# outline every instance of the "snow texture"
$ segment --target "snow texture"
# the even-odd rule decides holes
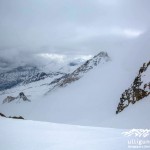
[[[101,150],[99,149],[108,150],[120,150],[120,149],[124,150],[128,149],[127,140],[130,139],[122,135],[123,130],[119,129],[88,127],[70,125],[60,124],[42,122],[28,121],[17,120],[9,119],[5,119],[0,117],[0,122],[1,126],[0,131],[0,149],[3,150],[58,150]]]

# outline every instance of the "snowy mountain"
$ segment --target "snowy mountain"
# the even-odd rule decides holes
[[[80,79],[80,78],[84,76],[84,74],[91,70],[92,69],[96,66],[100,64],[102,65],[103,64],[109,61],[110,59],[110,58],[106,52],[100,52],[100,53],[93,57],[92,59],[88,60],[82,65],[74,71],[71,73],[60,78],[56,79],[50,83],[50,85],[54,85],[50,91],[55,89],[59,87],[63,87],[75,81]]]
[[[0,91],[4,90],[9,89],[17,85],[18,85],[32,76],[33,76],[39,72],[39,69],[36,67],[30,66],[26,65],[28,66],[22,66],[18,67],[6,72],[1,73],[0,76]]]
[[[56,87],[61,87],[63,83],[63,86],[72,82],[76,80],[81,78],[86,73],[90,70],[92,69],[100,63],[101,63],[101,65],[110,60],[110,59],[107,53],[105,52],[100,52],[99,54],[95,56],[91,59],[87,61],[82,65],[76,69],[71,73],[54,72],[44,73],[46,72],[40,72],[40,70],[34,75],[28,77],[27,75],[26,78],[21,84],[12,89],[3,91],[2,93],[5,93],[9,94],[14,93],[14,89],[17,92],[22,92],[21,89],[23,88],[25,92],[29,93],[28,92],[28,90],[31,91],[30,88],[31,88],[37,91],[43,89],[40,87],[44,87],[48,89],[44,91],[42,91],[46,93],[49,89],[49,87],[52,91],[52,89],[56,89]],[[9,98],[15,96],[10,96],[10,95],[5,98],[5,99],[9,99],[15,100],[15,98]],[[30,96],[32,97],[34,95],[33,91]],[[4,95],[6,94],[2,94]],[[76,66],[77,68],[77,65]],[[17,75],[17,72],[16,73]],[[37,86],[34,86],[35,85]],[[40,88],[37,88],[38,87]]]
[[[41,80],[35,80],[36,82],[29,82],[13,88],[1,92],[0,99],[1,103],[0,108],[1,113],[3,113],[7,116],[22,116],[26,119],[44,121],[59,123],[95,126],[122,128],[140,128],[149,127],[149,116],[145,115],[150,109],[149,100],[148,102],[149,96],[146,97],[141,101],[133,106],[129,106],[125,111],[116,115],[116,111],[118,103],[123,92],[126,88],[130,86],[134,79],[137,75],[137,71],[140,67],[139,59],[135,59],[134,66],[135,68],[130,70],[130,60],[133,65],[133,58],[126,60],[125,55],[116,53],[116,57],[110,58],[106,52],[101,52],[95,56],[91,59],[87,61],[71,73],[63,75],[54,76],[54,78],[47,77],[47,74],[48,73],[33,77],[33,81],[37,76]],[[15,100],[9,103],[2,104],[4,99],[8,96],[16,97],[22,91],[31,102],[29,103],[22,101],[18,104]],[[149,72],[146,76],[142,73],[142,80],[148,80],[143,83],[149,83]],[[144,117],[140,119],[138,118],[142,113]],[[147,69],[146,73],[150,69]]]
[[[35,66],[27,65],[21,66],[11,69],[7,70],[9,71],[4,71],[1,69],[2,72],[0,74],[0,91],[1,91],[13,88],[13,87],[18,86],[23,84],[27,84],[38,81],[43,80],[46,78],[54,78],[55,76],[60,77],[58,76],[63,76],[70,73],[80,66],[82,64],[86,61],[85,60],[77,59],[78,60],[68,61],[70,62],[60,64],[56,62],[52,62],[46,65],[39,65]],[[3,63],[1,59],[0,65],[3,65]]]

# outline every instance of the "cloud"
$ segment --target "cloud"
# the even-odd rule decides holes
[[[43,63],[43,57],[47,60],[47,58],[60,59],[61,55],[68,58],[68,56],[75,55],[86,56],[95,54],[101,50],[105,50],[111,53],[118,50],[123,51],[126,49],[133,49],[135,50],[141,48],[141,50],[150,48],[149,42],[145,40],[149,34],[150,24],[150,16],[149,18],[150,10],[150,0],[93,0],[95,1],[87,0],[41,0],[31,0],[21,1],[15,0],[11,1],[5,0],[0,0],[0,57],[9,62],[11,62],[6,64],[12,64],[36,63],[41,60]],[[39,55],[44,55],[41,57],[35,57]]]
[[[65,55],[55,54],[46,53],[42,53],[37,55],[40,57],[43,57],[45,59],[49,59],[50,60],[62,62],[66,59],[66,56]]]
[[[130,38],[137,37],[139,37],[142,33],[143,35],[143,31],[137,30],[126,29],[123,31],[124,35],[125,35]]]
[[[76,54],[72,55],[73,54],[68,55],[70,54],[66,55],[64,54],[50,53],[39,53],[38,55],[37,53],[35,57],[41,60],[43,65],[46,64],[51,64],[49,63],[53,64],[51,63],[58,65],[63,66],[68,64],[72,62],[79,63],[81,63],[87,60],[92,58],[94,56],[90,55],[80,55]]]

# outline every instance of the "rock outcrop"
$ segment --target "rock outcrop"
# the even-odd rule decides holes
[[[19,119],[25,119],[21,116],[17,117],[17,116],[10,117],[12,116],[7,117],[2,113],[0,113],[0,116],[6,118]]]
[[[127,107],[131,104],[135,104],[137,101],[141,100],[149,95],[150,95],[150,60],[148,63],[144,63],[142,67],[140,69],[137,76],[134,80],[132,85],[126,90],[125,91],[122,95],[120,99],[120,101],[117,108],[116,114],[119,114],[117,113],[121,112]]]
[[[26,101],[30,102],[30,101],[27,97],[23,92],[20,92],[18,96],[17,97],[7,96],[3,101],[3,105],[5,103],[9,103],[15,100],[17,100],[17,102],[20,101],[18,102],[22,101]]]
[[[9,117],[6,118],[18,119],[25,119],[21,116],[17,117],[18,116],[12,116],[14,117],[9,116]]]
[[[7,117],[2,113],[0,113],[1,118],[2,117],[6,117],[5,118]]]
[[[58,76],[62,75],[61,76],[66,75],[67,74],[60,72],[53,72],[49,73],[41,72],[39,73],[38,73],[35,75],[28,78],[28,79],[23,82],[23,84],[28,84],[34,82],[41,81],[39,80],[44,80],[46,78],[52,78]]]

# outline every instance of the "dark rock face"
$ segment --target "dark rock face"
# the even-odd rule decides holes
[[[25,119],[21,116],[17,117],[18,116],[12,116],[14,117],[9,116],[8,118],[17,119]]]
[[[30,77],[38,73],[39,72],[38,68],[31,66],[29,66],[25,65],[27,66],[22,66],[18,67],[6,72],[2,73],[0,73],[0,91],[12,88],[13,87],[18,85]]]
[[[65,74],[65,75],[59,78],[54,79],[49,85],[51,85],[56,84],[62,80],[66,79],[69,75],[70,74]]]
[[[16,99],[16,97],[8,96],[3,100],[3,104],[7,102],[8,103],[9,103],[14,100]]]
[[[30,101],[28,99],[22,91],[20,94],[19,92],[19,98],[23,100],[24,101]]]
[[[2,117],[6,117],[4,114],[0,113],[1,118]]]
[[[53,72],[49,73],[41,72],[42,73],[38,73],[33,76],[29,77],[28,79],[23,82],[23,84],[27,84],[41,80],[45,80],[44,79],[49,77],[52,78],[55,76],[62,75],[62,76],[66,74],[65,73],[57,72]]]
[[[78,64],[74,62],[70,62],[69,65],[70,66],[76,66]]]
[[[133,84],[126,90],[125,91],[122,95],[120,99],[120,101],[117,108],[116,114],[117,114],[122,111],[127,107],[130,105],[128,104],[134,104],[138,101],[141,100],[149,95],[150,95],[150,79],[148,75],[149,75],[148,70],[150,66],[150,60],[148,63],[144,63],[142,67],[141,67],[137,76],[133,82]],[[145,78],[146,76],[148,80],[143,79]]]
[[[4,114],[0,113],[1,118],[2,117],[15,119],[25,119],[21,116],[17,117],[17,116],[10,117],[12,116],[6,117]]]
[[[27,97],[22,91],[21,93],[18,93],[20,94],[16,97],[8,96],[3,100],[3,105],[5,103],[9,103],[15,100],[21,100],[30,102],[30,101]]]
[[[61,77],[61,78],[56,79],[49,84],[51,85],[53,84],[54,85],[49,91],[49,92],[59,87],[62,87],[66,86],[71,83],[75,81],[80,79],[84,74],[92,69],[100,63],[102,63],[106,62],[110,60],[110,58],[106,52],[100,52],[100,53],[93,57],[92,59],[88,60],[82,65],[78,68],[72,73],[70,74],[66,74],[66,75]]]

